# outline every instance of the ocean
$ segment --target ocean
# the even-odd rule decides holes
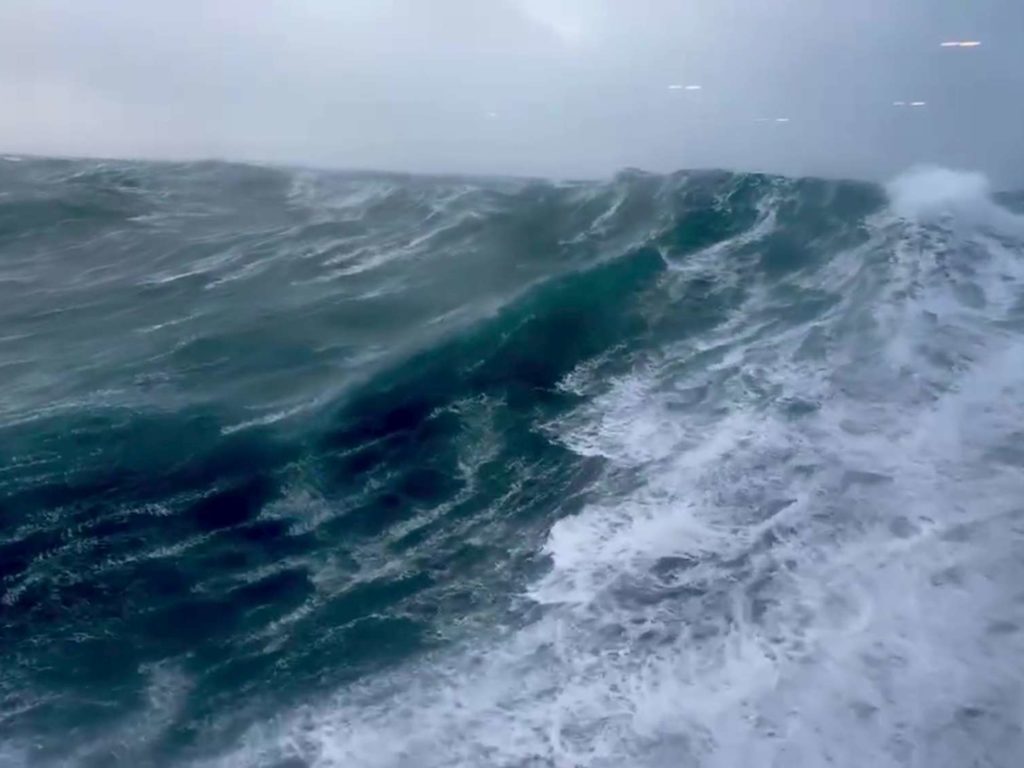
[[[211,162],[157,163],[8,157],[0,160],[0,758],[2,766],[335,768],[819,768],[1016,768],[1024,753],[1024,195],[993,195],[982,177],[933,167],[884,184],[705,171],[658,175],[629,170],[600,182],[334,172]]]

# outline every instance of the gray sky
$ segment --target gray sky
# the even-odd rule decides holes
[[[147,157],[219,157],[332,166],[420,171],[596,176],[630,165],[657,171],[707,166],[881,178],[920,162],[985,171],[999,186],[1024,185],[1024,0],[1,0],[0,5],[0,152]],[[978,48],[941,48],[950,39],[981,40]],[[671,85],[701,85],[701,90],[669,89]]]

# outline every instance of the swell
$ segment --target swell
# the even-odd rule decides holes
[[[807,227],[809,257],[785,260],[753,244],[777,233],[778,220],[665,265],[657,291],[644,294],[645,339],[608,359],[589,358],[559,383],[574,405],[545,422],[545,433],[574,454],[599,462],[600,475],[579,511],[554,520],[543,548],[550,562],[527,585],[528,618],[345,688],[275,724],[252,728],[216,766],[242,758],[269,765],[290,760],[302,765],[613,765],[862,764],[865,754],[875,766],[1013,764],[1022,742],[1015,716],[1024,693],[1014,661],[1021,652],[1019,454],[1010,450],[1019,400],[1020,329],[1004,324],[1019,311],[1022,249],[954,195],[948,207],[911,220],[868,206],[871,218],[835,228]],[[787,209],[784,188],[769,209],[798,222],[800,209],[829,204],[821,195]],[[694,333],[671,310],[705,309]]]
[[[499,601],[534,566],[536,542],[553,519],[576,508],[592,466],[534,433],[534,420],[566,407],[554,384],[576,364],[644,333],[628,304],[665,269],[657,252],[642,250],[587,271],[543,284],[473,328],[378,373],[297,428],[253,428],[225,436],[226,418],[215,409],[192,407],[165,413],[111,407],[39,417],[4,429],[2,563],[4,647],[6,728],[47,736],[71,730],[80,733],[133,712],[147,692],[146,668],[172,658],[191,682],[183,722],[169,724],[162,738],[187,745],[194,720],[213,713],[248,722],[258,714],[375,668],[395,654],[402,655],[441,642],[445,616],[471,616],[477,602]],[[492,584],[493,598],[467,592],[463,584],[507,559],[509,589]],[[482,428],[495,436],[479,466],[461,445]],[[315,573],[330,566],[338,583],[326,596],[316,597]],[[391,573],[376,562],[386,553],[420,576]],[[400,648],[366,647],[396,632],[406,636]],[[415,620],[374,617],[408,608],[425,613]],[[117,705],[89,702],[98,687],[115,693]],[[34,671],[33,658],[61,659],[46,675]],[[283,619],[289,625],[283,637],[267,637]]]
[[[39,365],[30,364],[0,432],[0,564],[4,731],[47,744],[33,759],[160,764],[229,745],[253,723],[448,647],[495,626],[522,627],[536,618],[528,588],[563,576],[549,539],[608,494],[646,486],[653,467],[623,460],[623,447],[587,423],[604,398],[624,396],[620,384],[639,369],[664,365],[674,378],[713,370],[736,351],[715,340],[728,330],[754,346],[801,333],[799,358],[813,369],[836,344],[829,328],[848,288],[870,304],[878,290],[830,280],[849,254],[872,245],[886,194],[873,185],[710,172],[658,176],[627,172],[605,184],[362,177],[208,164],[101,168],[19,163],[20,183],[58,198],[18,213],[16,183],[8,238],[11,260],[39,255],[81,195],[89,203],[72,218],[99,237],[126,231],[140,280],[125,280],[133,304],[141,294],[151,303],[115,323],[154,346],[120,345],[111,353],[105,399],[93,395],[89,376],[70,365],[59,397],[40,409]],[[761,398],[797,417],[822,407],[813,397],[738,375],[681,386],[670,404],[682,414],[706,405],[716,417]],[[152,708],[154,685],[176,680],[167,712],[137,743],[112,745],[109,730]],[[75,317],[109,345],[111,304]],[[71,334],[60,366],[97,348]],[[668,580],[694,556],[668,553],[662,567]],[[868,392],[852,361],[843,392]],[[658,457],[659,431],[653,431],[639,454]],[[70,327],[58,313],[30,330]],[[765,517],[785,509],[784,498],[769,498]],[[594,638],[569,618],[584,647]],[[111,252],[96,246],[84,258],[102,260]],[[168,384],[162,377],[175,368],[188,374]],[[751,363],[770,368],[771,350]],[[24,321],[16,303],[8,316]]]

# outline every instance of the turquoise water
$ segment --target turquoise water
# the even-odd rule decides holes
[[[1011,195],[992,200],[981,178],[941,170],[919,171],[888,186],[707,171],[657,176],[629,170],[604,183],[334,173],[210,163],[162,164],[8,158],[0,166],[0,761],[15,766],[862,766],[1017,766],[1021,754],[1024,491],[1024,224]]]

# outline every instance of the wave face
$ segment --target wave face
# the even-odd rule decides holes
[[[707,172],[657,176],[628,171],[605,183],[562,183],[296,171],[212,163],[158,164],[7,158],[0,166],[0,759],[11,766],[236,766],[306,768],[874,766],[1018,766],[1024,753],[1024,377],[1024,225],[1017,196],[994,202],[981,178],[937,169],[916,171],[884,188],[865,184]]]

